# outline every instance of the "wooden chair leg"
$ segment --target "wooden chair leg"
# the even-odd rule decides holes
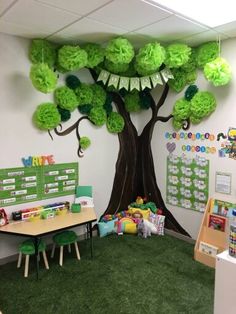
[[[68,252],[71,253],[71,246],[72,245],[68,244]]]
[[[25,262],[24,277],[28,277],[29,263],[29,261],[30,255],[26,255]]]
[[[53,247],[51,253],[51,258],[55,257],[54,256],[56,244],[53,244]]]
[[[80,255],[77,242],[74,242],[75,249],[76,253],[77,259],[80,260]]]
[[[61,267],[63,264],[63,246],[60,246],[60,254],[59,263]]]
[[[45,268],[48,269],[49,269],[49,266],[47,258],[46,253],[45,251],[42,251],[43,258],[44,260]]]
[[[17,265],[17,268],[20,268],[21,266],[22,257],[22,253],[20,251],[19,253]]]

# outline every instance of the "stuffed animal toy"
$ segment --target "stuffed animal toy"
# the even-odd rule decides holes
[[[137,226],[138,230],[138,236],[142,236],[144,238],[148,238],[146,237],[151,236],[151,233],[156,234],[157,234],[157,229],[155,225],[146,219],[141,219]]]

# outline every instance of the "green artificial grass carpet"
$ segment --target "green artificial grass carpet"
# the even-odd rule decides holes
[[[107,313],[116,314],[120,313],[127,314],[141,313],[156,314],[175,314],[179,313],[198,314],[204,314],[213,313],[214,281],[214,270],[193,260],[193,245],[169,236],[153,236],[147,239],[131,235],[118,236],[114,235],[103,238],[94,237],[94,258],[90,259],[90,250],[89,241],[83,241],[79,243],[81,261],[76,260],[73,248],[71,254],[65,254],[63,267],[59,266],[58,248],[52,261],[48,255],[50,268],[47,272],[42,261],[40,263],[40,280],[36,281],[34,262],[30,261],[29,278],[23,278],[23,264],[21,269],[16,269],[16,262],[0,266],[0,310],[5,314],[17,314],[21,313],[28,314],[39,313],[68,314]]]

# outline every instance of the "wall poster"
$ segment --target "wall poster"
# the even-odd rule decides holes
[[[206,158],[197,156],[194,158],[189,158],[184,154],[181,156],[170,154],[167,158],[167,189],[166,193],[167,203],[173,205],[202,212],[204,212],[208,198],[209,176],[209,162]]]
[[[14,168],[0,169],[0,206],[7,206],[30,202],[44,199],[57,197],[67,195],[75,194],[76,188],[78,184],[78,163],[66,163],[62,164],[57,164],[33,167],[24,167]]]

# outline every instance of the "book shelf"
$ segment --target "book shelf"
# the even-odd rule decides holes
[[[220,217],[212,212],[214,204],[214,199],[210,198],[207,203],[207,204],[202,221],[197,239],[195,244],[194,253],[194,259],[210,267],[215,268],[216,260],[216,255],[222,252],[227,249],[227,242],[228,236],[227,232],[228,228],[228,217]],[[224,220],[224,228],[219,228],[219,230],[209,227],[209,221],[211,218],[210,225],[211,225],[212,218],[218,219],[222,219],[222,223]]]

